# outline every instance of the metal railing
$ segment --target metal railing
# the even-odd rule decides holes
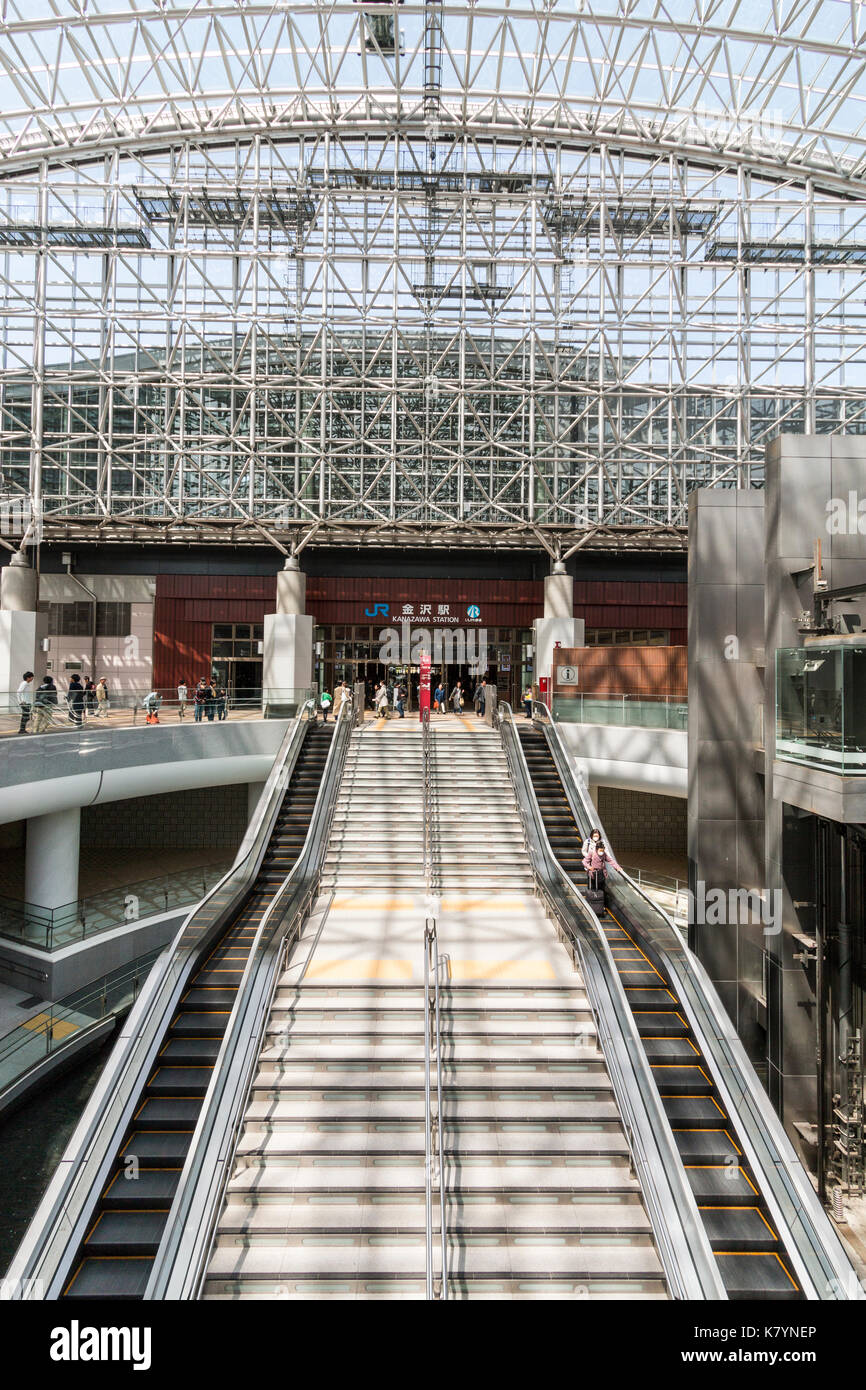
[[[225,1194],[275,992],[289,956],[317,893],[354,720],[351,695],[341,706],[308,830],[299,857],[266,909],[255,936],[187,1155],[164,1233],[144,1296],[148,1300],[190,1300],[200,1295]]]
[[[74,902],[48,909],[6,895],[0,897],[0,936],[23,943],[32,948],[48,952],[110,930],[198,902],[224,877],[233,860],[227,857],[212,864],[181,870],[81,897]]]
[[[688,701],[678,697],[622,694],[603,694],[576,693],[570,696],[554,695],[552,701],[552,718],[558,722],[609,725],[619,727],[635,727],[668,729],[686,731],[688,726]]]
[[[624,871],[610,868],[606,887],[618,912],[645,936],[666,969],[725,1108],[735,1120],[738,1138],[752,1171],[758,1176],[762,1195],[807,1299],[864,1299],[865,1293],[801,1163],[701,962],[689,951],[671,918]],[[577,824],[599,824],[598,813],[581,776],[574,766],[545,705],[535,702],[532,716],[542,727]]]
[[[62,1290],[69,1267],[85,1235],[92,1212],[110,1170],[113,1157],[157,1056],[167,1021],[201,960],[233,919],[257,875],[305,735],[308,720],[315,717],[315,704],[310,700],[286,732],[256,810],[233,867],[182,924],[173,943],[159,956],[123,1026],[115,1047],[9,1269],[14,1290],[42,1288],[44,1298],[57,1298]]]
[[[134,1004],[151,968],[161,952],[161,947],[145,954],[126,966],[57,1001],[46,1001],[42,1008],[0,1038],[0,1111],[23,1094],[44,1070],[46,1059],[80,1048],[87,1037],[104,1033],[105,1019],[114,1018]]]
[[[89,729],[142,726],[147,724],[150,711],[145,702],[151,691],[112,691],[104,703],[84,695],[70,701],[68,691],[56,688],[51,699],[43,691],[33,690],[27,710],[22,710],[16,692],[0,692],[0,735],[29,737],[47,734],[79,734]],[[195,690],[191,686],[186,702],[178,701],[176,689],[156,691],[159,701],[154,703],[157,720],[160,724],[221,722],[227,719],[272,718],[293,718],[317,694],[311,687],[278,689],[252,689],[236,695],[223,692],[216,698],[195,702]],[[24,731],[20,727],[24,713],[27,717]]]
[[[428,898],[432,897],[433,885],[432,842],[431,814],[432,806],[432,771],[430,721],[429,707],[422,710],[422,813],[423,835],[423,864],[425,893]]]
[[[436,919],[428,918],[425,922],[424,948],[425,1082],[425,1201],[426,1223],[426,1296],[428,1300],[435,1298],[433,1250],[433,1193],[434,1170],[437,1176],[439,1193],[441,1261],[440,1299],[448,1300],[447,1224],[446,1217],[444,1138],[444,1112],[442,1096],[442,1061],[440,1007],[440,969],[446,958],[439,956]],[[436,1071],[436,1114],[432,1109],[431,1069],[435,1059]]]
[[[597,917],[559,863],[550,845],[510,705],[499,706],[499,727],[514,786],[536,888],[583,980],[628,1146],[670,1292],[677,1299],[723,1299],[727,1297],[710,1244],[652,1076],[646,1053],[609,946]]]
[[[439,1190],[441,1260],[440,1299],[448,1299],[448,1278],[444,1143],[444,1113],[442,1095],[442,1061],[440,995],[440,970],[447,957],[439,955],[437,925],[433,895],[432,835],[432,768],[429,707],[422,710],[422,810],[424,826],[423,849],[425,894],[429,913],[425,920],[424,939],[424,1061],[425,1083],[425,1222],[426,1244],[426,1298],[435,1299],[433,1247],[433,1184],[436,1171]],[[436,1110],[433,1112],[431,1074],[434,1061],[436,1070]]]

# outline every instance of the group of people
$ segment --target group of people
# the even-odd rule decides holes
[[[605,880],[607,876],[608,864],[619,870],[620,866],[606,847],[603,841],[600,829],[593,828],[582,846],[582,864],[587,873],[587,885],[590,892],[603,892]]]
[[[449,709],[457,716],[465,710],[468,690],[464,690],[462,681],[458,680],[448,696],[444,687],[441,683],[435,688],[433,695],[432,708],[435,712],[447,713]],[[491,688],[485,678],[476,683],[471,699],[477,718],[484,718]]]
[[[323,722],[327,722],[328,715],[332,709],[336,720],[344,701],[351,698],[351,693],[345,679],[336,685],[333,697],[326,689],[322,691],[319,702],[323,718]]]
[[[97,683],[88,677],[84,682],[78,673],[74,673],[65,692],[60,691],[51,675],[47,675],[37,688],[33,671],[25,671],[17,690],[17,701],[20,715],[19,734],[44,732],[59,716],[61,703],[65,704],[68,723],[81,726],[87,717],[104,717],[110,712],[110,697],[107,679],[103,676]],[[178,718],[184,720],[188,704],[192,703],[195,722],[227,719],[228,691],[217,682],[201,678],[190,695],[188,683],[182,679],[177,688]],[[158,724],[163,698],[158,690],[152,689],[142,700],[147,724]]]
[[[228,692],[217,679],[211,680],[201,678],[195,687],[190,701],[189,686],[184,678],[177,686],[178,716],[181,721],[185,718],[188,703],[192,702],[194,722],[200,722],[205,719],[212,722],[215,718],[219,721],[227,719],[228,701]]]
[[[20,715],[19,734],[43,732],[55,720],[55,711],[59,711],[61,695],[51,674],[46,676],[38,687],[34,687],[34,672],[26,670],[16,692]],[[81,726],[86,715],[94,717],[106,716],[110,708],[108,683],[104,676],[96,683],[90,677],[83,683],[79,674],[74,673],[64,696],[68,722]]]

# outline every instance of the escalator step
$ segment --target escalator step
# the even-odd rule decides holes
[[[684,1162],[698,1164],[724,1164],[741,1158],[741,1153],[728,1132],[723,1129],[709,1129],[687,1130],[674,1129],[673,1133],[680,1155]]]
[[[173,1020],[171,1031],[176,1037],[212,1037],[224,1032],[230,1013],[229,1009],[210,1012],[195,1012],[181,1013]]]
[[[641,1036],[652,1037],[681,1037],[686,1035],[688,1028],[681,1017],[675,1012],[635,1011],[634,1016]]]
[[[706,1095],[711,1093],[713,1086],[708,1076],[698,1065],[692,1066],[671,1065],[663,1063],[651,1063],[652,1072],[661,1095]]]
[[[121,1150],[120,1159],[123,1163],[131,1157],[136,1158],[141,1166],[149,1168],[171,1166],[184,1161],[192,1138],[192,1129],[185,1130],[173,1129],[162,1131],[144,1129],[132,1131]]]
[[[802,1296],[797,1285],[782,1259],[778,1255],[766,1253],[735,1252],[719,1254],[718,1261],[721,1274],[729,1299],[738,1301],[747,1299],[794,1300]]]
[[[171,1037],[159,1053],[159,1063],[183,1064],[188,1063],[193,1065],[206,1062],[212,1063],[216,1060],[222,1041],[220,1037],[179,1037]]]
[[[124,1211],[102,1212],[84,1244],[84,1248],[89,1256],[148,1255],[154,1257],[165,1228],[167,1213],[160,1211],[140,1211],[132,1209]]]
[[[165,1067],[159,1066],[148,1082],[148,1092],[153,1095],[173,1095],[188,1096],[197,1094],[204,1095],[212,1074],[212,1067]]]
[[[758,1197],[756,1187],[742,1168],[731,1165],[711,1166],[686,1166],[686,1171],[692,1190],[699,1205],[726,1207],[754,1206]]]
[[[147,1098],[135,1116],[134,1123],[139,1130],[152,1129],[190,1129],[194,1127],[201,1109],[201,1102],[199,1097],[174,1097],[165,1099],[155,1098]]]
[[[217,1009],[225,1007],[231,1008],[236,998],[236,991],[228,988],[209,988],[205,989],[192,986],[181,999],[181,1008],[197,1009],[210,1008]]]
[[[134,1256],[129,1258],[85,1258],[81,1263],[71,1283],[66,1289],[64,1297],[72,1299],[91,1299],[124,1300],[143,1297],[153,1264],[150,1257]]]
[[[705,1126],[716,1128],[725,1122],[726,1116],[713,1096],[679,1096],[663,1098],[663,1106],[671,1124],[685,1127],[698,1128]]]
[[[151,1209],[170,1206],[180,1178],[181,1167],[156,1169],[152,1168],[141,1168],[136,1177],[125,1177],[125,1170],[118,1171],[113,1177],[102,1198],[102,1205],[107,1208],[146,1208]]]
[[[701,1055],[688,1037],[674,1036],[653,1037],[643,1036],[642,1040],[647,1057],[652,1061],[659,1061],[679,1062],[688,1065],[699,1060]]]
[[[699,1208],[712,1248],[715,1252],[769,1250],[779,1247],[776,1234],[757,1206],[736,1208],[726,1207],[703,1207]]]

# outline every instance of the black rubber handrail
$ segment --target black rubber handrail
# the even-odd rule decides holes
[[[315,703],[309,700],[286,732],[248,831],[232,868],[186,918],[173,943],[158,958],[122,1028],[117,1043],[7,1273],[12,1297],[58,1299],[64,1288],[72,1262],[84,1238],[117,1151],[153,1065],[169,1019],[192,974],[241,907],[257,875],[268,844],[311,717],[315,718]]]
[[[686,947],[672,920],[624,871],[610,868],[606,887],[614,904],[655,950],[676,991],[718,1091],[736,1125],[739,1139],[807,1300],[863,1300],[866,1296],[843,1246],[820,1203],[812,1185],[704,967]],[[533,718],[543,731],[577,825],[599,825],[599,816],[583,779],[573,765],[546,705],[533,703]]]
[[[527,846],[539,895],[547,906],[583,978],[616,1102],[669,1290],[676,1300],[727,1299],[727,1294],[657,1090],[652,1078],[644,1048],[611,952],[596,916],[558,862],[552,849],[509,704],[499,705],[499,725],[523,822]]]
[[[317,893],[339,787],[354,722],[349,697],[341,705],[304,845],[291,871],[268,906],[255,937],[215,1064],[144,1296],[148,1300],[192,1300],[199,1295],[232,1166],[273,998],[287,959]]]

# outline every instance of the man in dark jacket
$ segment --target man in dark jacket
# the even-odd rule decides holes
[[[68,715],[69,721],[78,725],[82,725],[85,699],[85,691],[78,673],[75,673],[71,679],[67,695]]]

